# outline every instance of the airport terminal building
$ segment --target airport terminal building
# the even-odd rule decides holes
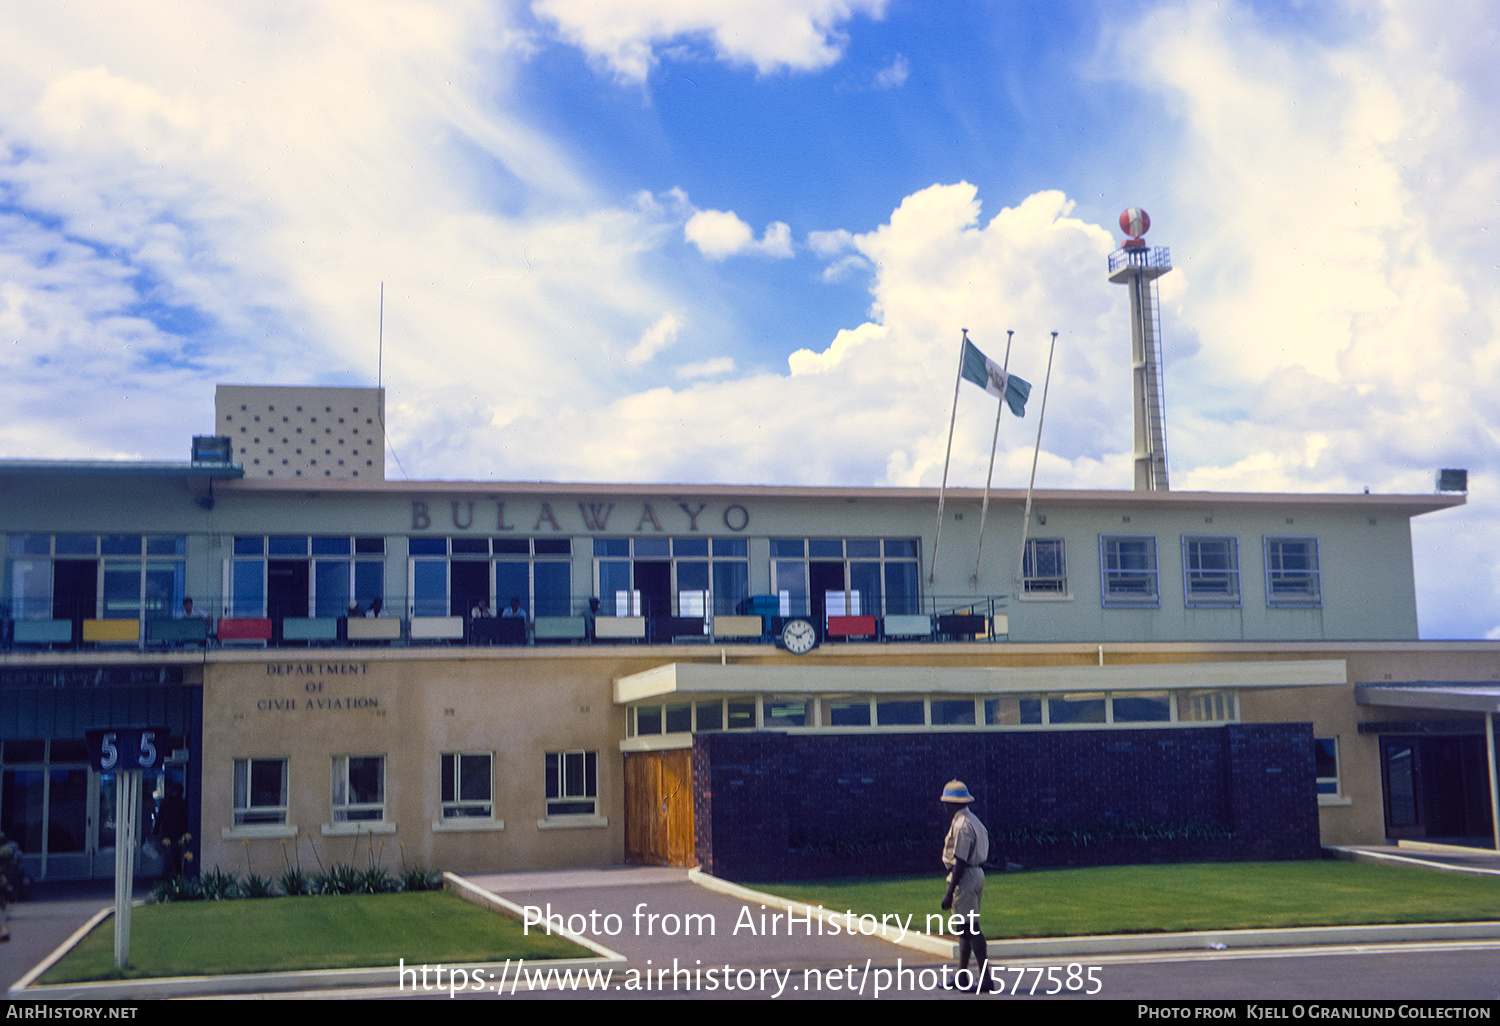
[[[219,388],[216,428],[183,463],[0,460],[0,535],[5,546],[0,664],[0,823],[38,879],[85,878],[113,873],[114,805],[112,779],[89,768],[81,740],[87,727],[161,725],[173,735],[165,779],[182,783],[195,864],[275,875],[294,858],[495,871],[637,862],[697,865],[742,879],[929,868],[944,814],[933,799],[950,776],[967,780],[1000,853],[1027,864],[1305,857],[1324,844],[1427,837],[1495,844],[1493,715],[1500,709],[1500,643],[1419,641],[1409,523],[1463,504],[1464,495],[1333,495],[1056,491],[993,493],[978,569],[979,493],[949,491],[938,541],[934,489],[386,481],[382,393],[376,389]],[[142,870],[166,869],[154,841]]]

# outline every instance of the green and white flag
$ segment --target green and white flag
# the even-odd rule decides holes
[[[998,364],[986,356],[971,342],[966,337],[962,365],[962,377],[997,397],[1003,399],[1016,417],[1024,417],[1026,404],[1032,385],[1015,374],[1009,374]]]

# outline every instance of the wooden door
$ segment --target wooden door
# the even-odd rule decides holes
[[[624,758],[626,813],[626,861],[632,864],[689,867],[695,865],[694,822],[692,787],[692,749],[676,749],[665,751],[627,753]]]

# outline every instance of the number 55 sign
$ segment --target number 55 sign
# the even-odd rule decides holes
[[[91,767],[98,772],[122,772],[159,769],[169,753],[167,749],[171,730],[166,727],[127,727],[89,730],[85,732]]]

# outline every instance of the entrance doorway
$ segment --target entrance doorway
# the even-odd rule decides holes
[[[1381,764],[1387,837],[1396,838],[1466,841],[1489,847],[1493,845],[1485,739],[1476,735],[1452,736],[1380,737]]]
[[[692,780],[692,749],[687,748],[664,751],[627,753],[624,758],[626,833],[625,858],[628,863],[640,865],[688,867],[695,865],[694,814]]]

